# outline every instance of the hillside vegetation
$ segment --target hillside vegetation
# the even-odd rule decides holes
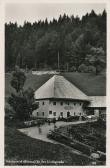
[[[73,73],[61,73],[61,75],[62,75],[72,83],[74,84],[85,93],[90,96],[105,96],[106,94],[106,79],[104,75],[97,75],[90,73],[81,73],[75,72]],[[37,75],[32,75],[32,73],[29,73],[25,76],[27,76],[26,83],[25,81],[24,89],[31,88],[35,90],[37,89],[42,85],[49,79],[54,75],[47,75],[49,74],[39,76]],[[6,73],[5,76],[5,93],[6,99],[13,91],[14,93],[14,89],[11,87],[10,83],[11,77],[11,73]]]

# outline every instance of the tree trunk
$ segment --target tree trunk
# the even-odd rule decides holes
[[[95,66],[96,70],[96,74],[97,76],[100,72],[100,65],[97,65]]]
[[[96,75],[98,75],[98,69],[96,65]]]

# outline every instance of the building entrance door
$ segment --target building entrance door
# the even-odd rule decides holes
[[[68,118],[70,116],[70,112],[68,110],[67,115]]]
[[[95,109],[94,111],[94,115],[98,117],[99,117],[99,109]]]

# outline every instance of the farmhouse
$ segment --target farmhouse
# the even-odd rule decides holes
[[[33,111],[33,116],[40,118],[57,118],[62,117],[66,118],[70,116],[85,116],[87,113],[93,111],[91,112],[98,116],[99,116],[99,114],[102,110],[105,114],[106,105],[105,107],[105,96],[89,96],[87,95],[64,77],[59,75],[55,75],[51,78],[45,83],[37,90],[35,92],[35,103],[38,103],[38,107],[37,109]]]

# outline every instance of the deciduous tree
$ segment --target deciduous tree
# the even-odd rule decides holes
[[[12,75],[11,86],[15,89],[17,93],[23,90],[24,82],[25,84],[26,77],[23,71],[20,70],[18,66],[16,66],[15,70]]]
[[[91,64],[89,65],[93,65],[96,69],[96,75],[99,74],[100,70],[100,67],[105,68],[106,66],[106,60],[105,53],[102,47],[98,48],[92,47],[90,51],[90,54],[87,55],[86,60],[87,61]]]

